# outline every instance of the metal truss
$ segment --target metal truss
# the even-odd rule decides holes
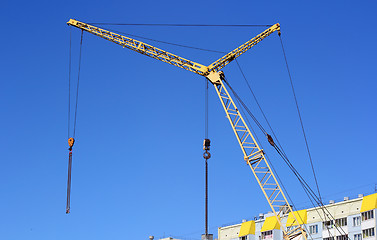
[[[279,223],[282,228],[285,240],[298,239],[302,236],[305,240],[307,239],[305,230],[300,225],[296,226],[288,226],[284,227],[281,220],[282,215],[292,212],[292,207],[288,202],[278,182],[267,161],[263,150],[259,146],[244,120],[225,86],[223,81],[220,77],[222,73],[218,73],[220,80],[220,84],[214,84],[216,91],[228,118],[242,151],[244,155],[244,159],[251,169],[264,195]],[[293,215],[296,223],[300,222],[296,218],[294,213]]]
[[[255,37],[251,39],[237,48],[227,54],[210,65],[208,66],[209,70],[209,71],[213,71],[217,72],[218,71],[224,67],[236,58],[238,57],[254,46],[268,36],[277,30],[280,37],[280,26],[278,22]]]
[[[203,65],[181,57],[140,41],[106,30],[72,19],[71,18],[67,24],[78,28],[98,36],[112,42],[137,52],[147,56],[173,65],[204,76],[208,74],[208,67]]]

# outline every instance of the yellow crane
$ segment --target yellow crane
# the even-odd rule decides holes
[[[283,236],[285,240],[296,239],[302,239],[307,240],[307,234],[303,227],[300,215],[294,212],[279,184],[271,168],[266,159],[264,151],[259,146],[241,114],[235,104],[224,83],[224,74],[221,69],[271,34],[276,31],[280,34],[280,25],[277,23],[232,51],[225,55],[208,66],[194,62],[132,38],[125,36],[82,22],[70,18],[67,24],[75,27],[142,54],[187,70],[206,77],[213,85],[222,105],[239,144],[244,155],[244,159],[251,169],[262,191],[283,231]],[[281,221],[283,214],[291,213],[293,221],[287,226]]]

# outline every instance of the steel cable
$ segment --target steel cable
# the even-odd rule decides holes
[[[81,64],[82,52],[83,34],[83,29],[81,33],[80,47],[79,58],[78,75],[77,85],[76,92],[76,99],[75,110],[74,121],[73,138],[75,137],[76,128],[77,116],[78,103],[79,91],[79,84],[80,80]]]
[[[278,153],[283,159],[299,181],[308,197],[317,212],[318,210],[312,199],[317,203],[317,206],[320,206],[324,213],[325,218],[326,217],[325,208],[329,214],[326,214],[331,216],[334,221],[335,219],[331,214],[324,206],[321,200],[314,192],[303,178],[294,167],[286,155],[285,152],[276,145],[272,145]],[[229,87],[236,98],[237,101],[241,104],[263,133],[267,136],[267,133],[263,127],[256,118],[247,107],[235,91],[230,85],[228,81],[224,80],[224,81]],[[271,126],[268,121],[255,96],[255,94],[253,94],[254,97],[271,130],[276,138],[276,136],[273,131]],[[287,192],[278,175],[277,176],[281,184],[291,202],[292,200]],[[242,70],[239,65],[240,70],[246,81],[247,81],[245,76]],[[343,229],[339,230],[337,226],[334,227],[339,231],[345,233]],[[249,83],[248,85],[252,93],[253,93],[251,89]],[[331,235],[330,231],[328,235]],[[270,160],[269,163],[272,165]],[[273,171],[277,174],[275,170]],[[322,217],[321,218],[323,221]]]
[[[71,44],[72,33],[72,29],[70,29],[69,46],[69,75],[68,80],[69,78],[68,89],[68,122],[68,134],[67,138],[71,137],[70,136],[70,115],[71,109],[70,111],[71,102],[70,104],[71,94],[71,52],[72,52],[71,48],[72,42]]]
[[[221,51],[213,50],[202,48],[190,46],[179,44],[154,39],[140,36],[123,32],[121,31],[110,29],[107,30],[120,34],[121,34],[138,38],[143,39],[160,43],[176,46],[180,47],[187,48],[204,51],[218,53],[226,54],[226,52]]]
[[[302,130],[305,141],[306,146],[308,154],[310,161],[311,166],[315,181],[315,182],[320,200],[322,198],[321,196],[319,187],[315,171],[311,155],[307,139],[303,123],[300,111],[298,104],[297,98],[295,92],[291,74],[288,63],[281,35],[279,35],[279,37],[283,53],[285,62],[289,77],[291,87],[295,102]]]
[[[270,27],[274,25],[262,25],[242,24],[166,24],[146,23],[103,23],[99,22],[97,23],[89,23],[87,24],[96,25],[109,25],[128,26],[160,26],[179,27]]]

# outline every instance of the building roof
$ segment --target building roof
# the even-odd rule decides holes
[[[245,236],[251,234],[255,234],[255,221],[246,221],[248,222],[243,222],[241,226],[240,232],[239,233],[239,237]]]
[[[303,210],[302,210],[291,212],[288,215],[286,226],[294,226],[298,225],[307,224],[307,210],[305,209]]]
[[[264,222],[262,227],[261,232],[267,231],[275,229],[280,229],[280,225],[276,217],[274,216],[270,216],[272,217],[267,217]]]
[[[362,203],[361,207],[360,212],[363,212],[371,210],[377,208],[377,193],[373,194],[363,197]]]

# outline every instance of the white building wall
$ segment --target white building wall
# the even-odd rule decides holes
[[[306,229],[304,229],[308,232],[309,232],[309,228],[312,226],[313,226],[317,225],[317,229],[318,229],[317,233],[310,234],[312,235],[310,236],[314,239],[312,240],[322,239],[322,232],[323,226],[322,222],[314,222],[316,223],[311,223],[306,225]],[[310,237],[309,239],[311,239]]]
[[[239,224],[233,225],[219,228],[218,231],[218,240],[238,240],[239,232],[241,227],[241,223]]]
[[[353,218],[361,216],[360,211],[363,197],[326,205],[326,211],[319,209],[312,208],[307,210],[307,223],[305,228],[309,233],[309,227],[315,225],[318,227],[318,232],[313,234],[307,239],[319,240],[330,237],[334,237],[342,235],[346,233],[351,240],[355,240],[354,237],[355,234],[362,234],[362,230],[365,229],[374,228],[375,235],[374,237],[364,238],[361,240],[377,240],[376,235],[376,209],[374,210],[374,218],[365,221],[361,221],[360,225],[353,226]],[[220,240],[238,240],[238,234],[240,230],[241,224],[220,228],[218,238]],[[328,230],[324,228],[322,221],[329,220],[331,216],[336,219],[347,218],[347,226],[341,227],[342,231],[338,230],[334,227]],[[247,240],[261,240],[261,229],[265,219],[259,219],[255,221],[255,235],[249,235]],[[273,230],[273,240],[280,240],[283,238],[281,230]],[[286,221],[286,216],[281,220],[284,224]],[[270,213],[264,215],[265,218],[271,215]]]
[[[376,228],[376,209],[375,209],[371,211],[373,211],[373,217],[374,218],[363,221],[362,219],[361,226],[361,231],[364,230],[372,228],[374,228],[374,235],[373,237],[369,237],[365,238],[363,236],[363,240],[365,239],[370,240],[376,240],[376,233],[377,235]]]
[[[357,214],[355,214],[348,216],[347,220],[348,222],[348,235],[351,240],[354,240],[355,236],[355,234],[361,234],[361,214],[359,213]],[[358,218],[356,217],[360,218],[360,224],[354,224],[354,218]]]
[[[273,234],[273,240],[279,240],[283,239],[282,231],[277,229],[273,229],[275,230],[272,230]]]

